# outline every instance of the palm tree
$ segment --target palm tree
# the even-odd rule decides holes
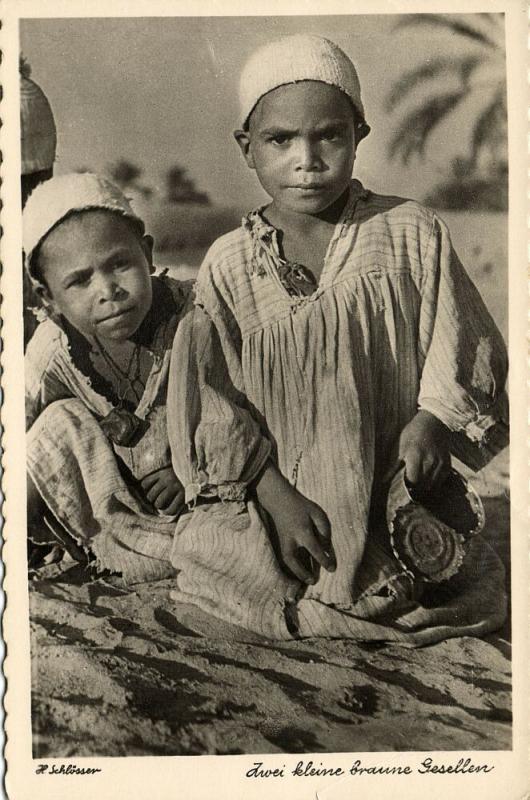
[[[502,14],[484,13],[473,15],[472,21],[461,16],[433,14],[410,14],[396,25],[398,29],[418,27],[430,28],[458,37],[466,46],[461,55],[450,55],[430,59],[402,75],[395,83],[387,96],[386,109],[389,113],[414,99],[418,91],[427,90],[420,102],[408,107],[389,145],[390,157],[398,157],[406,165],[414,155],[423,158],[431,136],[438,126],[455,112],[466,107],[475,110],[470,131],[470,151],[467,161],[467,168],[476,175],[486,172],[505,173],[507,165],[507,112],[505,74],[504,19]]]

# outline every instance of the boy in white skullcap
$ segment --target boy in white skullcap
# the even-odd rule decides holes
[[[426,583],[393,552],[384,521],[388,480],[402,462],[409,484],[424,492],[445,483],[452,451],[477,467],[495,438],[504,438],[506,351],[500,334],[452,248],[447,228],[435,214],[412,201],[376,195],[351,178],[357,145],[368,132],[358,77],[353,63],[336,44],[320,37],[297,35],[265,45],[252,56],[242,71],[240,126],[234,135],[247,163],[272,201],[247,216],[241,228],[220,238],[209,250],[198,276],[195,311],[176,334],[174,356],[176,381],[169,386],[168,420],[174,465],[196,510],[178,522],[173,562],[179,570],[175,599],[192,602],[224,618],[272,638],[323,636],[399,641],[421,645],[454,635],[481,635],[502,623],[506,609],[502,563],[477,535],[456,578],[444,587],[451,599],[431,596],[420,602]],[[438,557],[428,536],[415,539],[406,544],[420,564]],[[456,560],[443,575],[458,571]]]
[[[25,360],[29,535],[39,542],[59,540],[70,552],[95,556],[99,567],[121,573],[128,582],[172,575],[169,553],[176,518],[183,506],[183,490],[171,467],[166,420],[166,397],[171,345],[190,292],[190,286],[152,272],[152,238],[145,234],[144,225],[120,190],[104,178],[89,173],[57,176],[35,188],[23,212],[23,241],[27,271],[49,317],[40,323],[28,346]],[[43,537],[43,522],[51,529]]]

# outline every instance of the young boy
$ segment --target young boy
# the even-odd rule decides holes
[[[480,634],[503,622],[505,604],[502,565],[484,542],[476,536],[453,588],[456,598],[442,605],[417,602],[424,586],[394,558],[383,522],[389,478],[403,462],[409,482],[425,492],[442,483],[449,470],[451,448],[470,459],[471,451],[484,451],[493,431],[502,431],[506,353],[500,334],[455,254],[445,225],[430,211],[411,201],[372,194],[351,178],[357,145],[368,132],[357,74],[349,58],[332,42],[315,36],[293,36],[264,46],[247,62],[240,81],[241,127],[234,135],[246,161],[272,201],[249,215],[241,228],[219,239],[212,247],[197,277],[197,309],[175,340],[174,376],[169,389],[169,428],[175,468],[186,484],[186,499],[198,503],[195,512],[178,523],[173,562],[180,571],[176,598],[194,602],[218,615],[272,637],[309,636],[344,636],[425,643],[460,633]],[[211,503],[213,497],[240,503]]]
[[[189,286],[165,277],[153,277],[152,239],[120,190],[103,178],[89,173],[58,176],[36,187],[27,202],[23,216],[25,267],[49,317],[39,325],[27,348],[25,369],[26,387],[28,498],[28,532],[41,542],[44,521],[67,549],[88,551],[97,557],[99,567],[122,573],[125,579],[134,582],[173,574],[168,558],[175,522],[184,502],[182,488],[172,469],[166,426],[166,397],[171,345],[189,294]]]

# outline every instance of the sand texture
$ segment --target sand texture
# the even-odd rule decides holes
[[[460,638],[419,650],[393,646],[358,644],[346,641],[308,640],[284,644],[268,641],[218,621],[189,606],[177,605],[170,600],[171,580],[125,589],[117,575],[96,579],[78,565],[65,561],[38,569],[30,582],[34,747],[34,757],[222,754],[239,753],[507,749],[511,748],[511,676],[509,623],[486,639]],[[486,535],[509,566],[509,509],[506,493],[506,452],[475,480],[487,509]]]

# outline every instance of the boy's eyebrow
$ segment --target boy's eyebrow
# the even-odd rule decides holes
[[[282,134],[293,133],[298,130],[295,128],[289,128],[285,126],[278,125],[274,126],[271,126],[267,128],[262,129],[258,132],[262,135]]]
[[[93,272],[93,268],[87,267],[89,268],[75,269],[66,273],[63,277],[61,281],[61,286],[65,287],[74,279],[87,277]]]
[[[343,119],[333,119],[325,120],[320,124],[317,127],[318,130],[322,129],[347,127],[348,123]]]
[[[64,276],[61,282],[63,286],[64,286],[73,279],[85,277],[89,275],[94,271],[94,267],[84,267],[86,268],[73,269]],[[104,268],[113,261],[116,257],[130,252],[128,246],[121,245],[113,249],[108,254],[100,264],[99,266]]]
[[[111,262],[117,257],[121,255],[129,255],[131,251],[130,247],[126,245],[118,245],[108,253],[108,254],[101,263],[101,266],[105,266]]]
[[[298,128],[294,127],[291,128],[287,126],[278,124],[279,125],[271,125],[258,131],[262,135],[285,134],[292,134],[298,132]],[[338,118],[336,119],[327,119],[319,123],[315,126],[315,130],[318,132],[332,128],[343,128],[347,127],[347,123],[344,119]]]

